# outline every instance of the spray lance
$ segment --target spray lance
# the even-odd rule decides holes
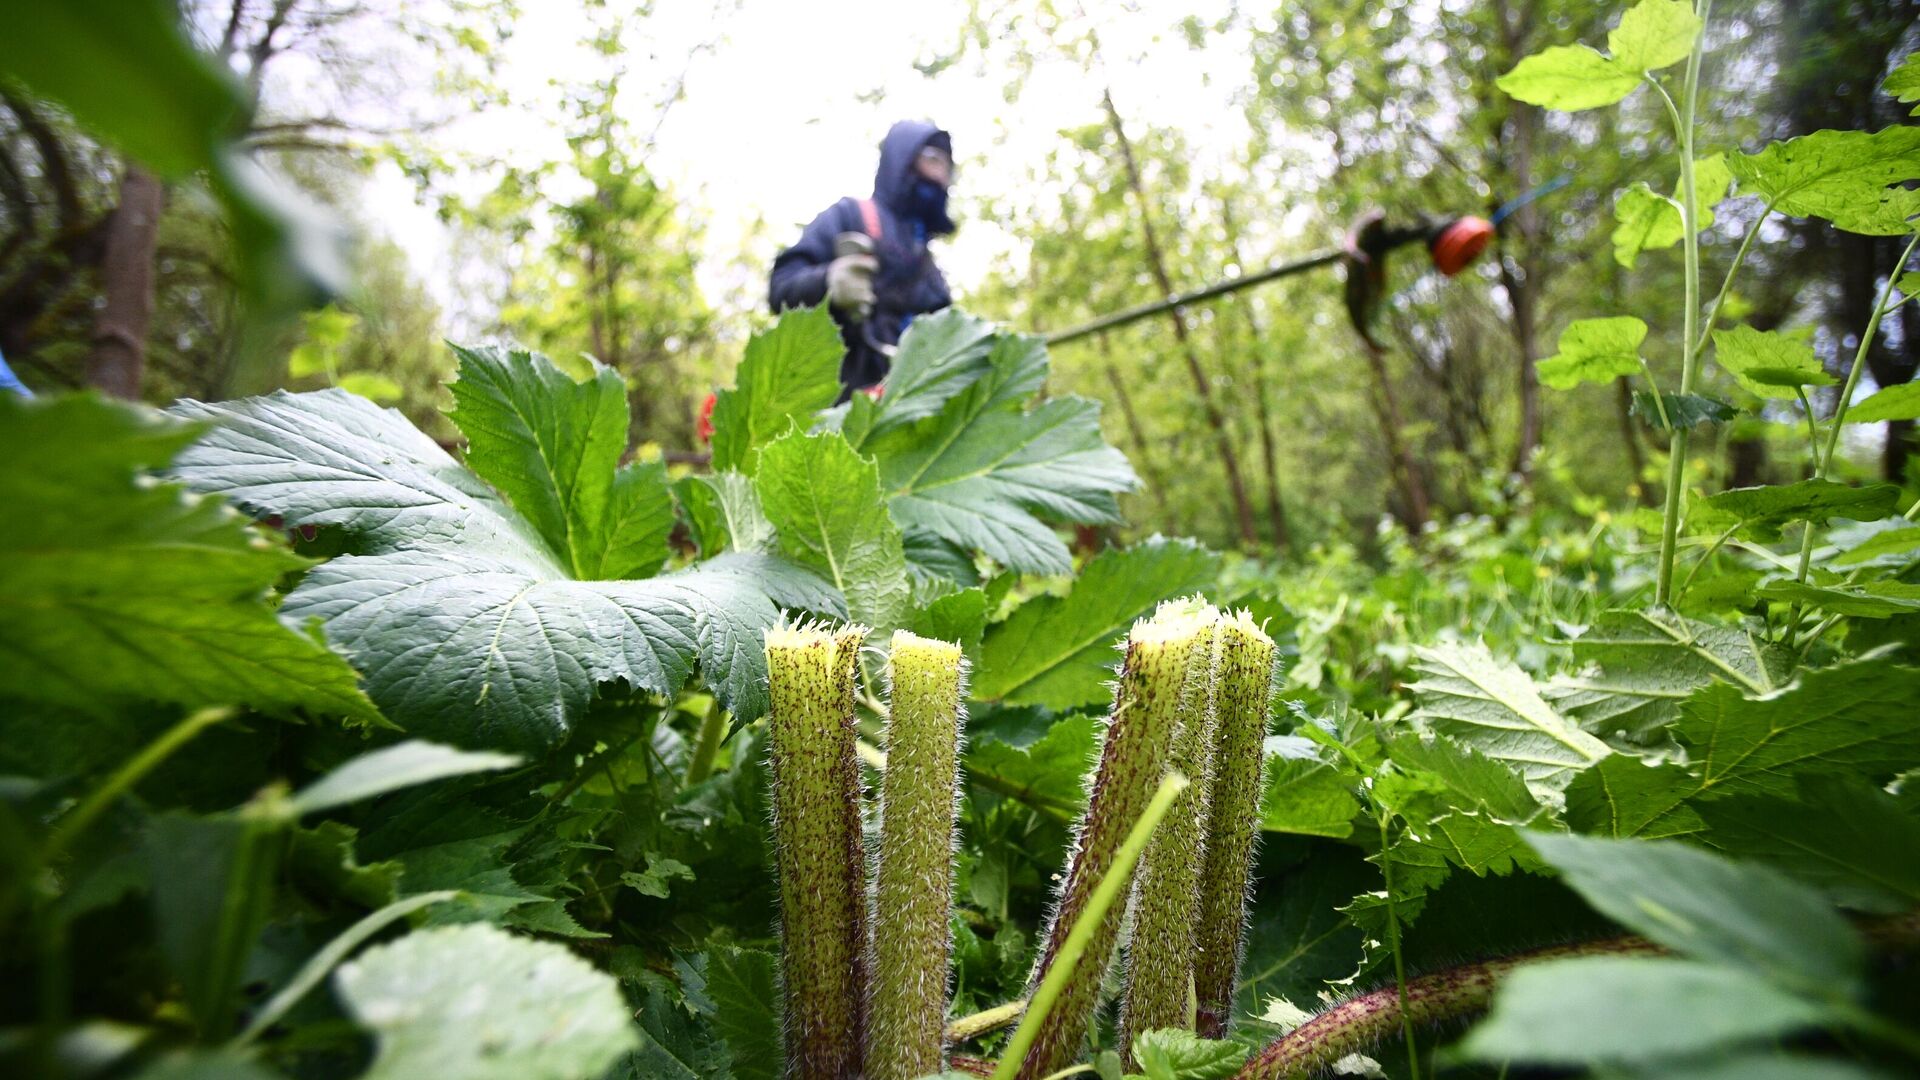
[[[1339,264],[1345,272],[1345,306],[1357,332],[1371,346],[1378,347],[1370,328],[1386,296],[1386,259],[1390,252],[1417,242],[1425,244],[1432,265],[1445,276],[1454,277],[1480,256],[1508,217],[1540,197],[1567,186],[1571,178],[1564,174],[1500,206],[1489,218],[1469,215],[1448,218],[1423,215],[1404,225],[1390,225],[1381,211],[1375,210],[1362,215],[1351,227],[1340,246],[1158,301],[1131,307],[1083,324],[1044,335],[1048,345],[1057,345],[1125,325],[1174,309],[1201,303],[1268,282]]]

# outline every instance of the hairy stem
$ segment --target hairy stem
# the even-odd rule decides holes
[[[1314,1073],[1353,1053],[1361,1052],[1396,1034],[1404,1020],[1398,987],[1388,987],[1347,999],[1321,1013],[1270,1044],[1248,1062],[1236,1076],[1236,1080],[1285,1080]],[[1514,969],[1536,961],[1595,955],[1658,955],[1665,950],[1638,935],[1619,937],[1552,947],[1460,966],[1408,980],[1404,995],[1406,1020],[1426,1026],[1454,1021],[1485,1009],[1498,982]],[[1863,921],[1857,924],[1869,944],[1880,949],[1909,951],[1920,947],[1920,911]]]
[[[1161,779],[1114,854],[1109,873],[1103,874],[1049,963],[1032,997],[1030,1006],[993,1075],[996,1080],[1029,1080],[1051,1076],[1073,1065],[1069,1060],[1058,1069],[1039,1069],[1033,1064],[1050,1024],[1057,1017],[1072,986],[1088,983],[1082,962],[1090,953],[1094,958],[1092,988],[1097,989],[1098,975],[1106,964],[1098,958],[1104,953],[1110,956],[1112,946],[1108,927],[1118,921],[1114,904],[1130,880],[1132,870],[1154,830],[1177,797],[1188,785],[1187,779],[1174,773]],[[1076,1027],[1083,1031],[1089,1017],[1082,1017]]]
[[[1204,830],[1210,804],[1210,788],[1215,736],[1215,678],[1218,662],[1218,609],[1196,602],[1178,602],[1167,611],[1181,610],[1206,623],[1203,636],[1189,658],[1176,731],[1169,749],[1168,768],[1189,778],[1192,784],[1175,799],[1167,818],[1146,849],[1134,887],[1133,920],[1118,1033],[1122,1057],[1129,1067],[1137,1067],[1131,1056],[1132,1039],[1141,1032],[1167,1028],[1192,1029],[1196,918],[1200,879],[1208,838]]]
[[[1205,833],[1207,843],[1195,933],[1195,966],[1196,1032],[1203,1038],[1223,1038],[1228,1028],[1244,945],[1247,902],[1263,792],[1264,743],[1270,719],[1268,711],[1277,654],[1275,644],[1244,611],[1222,620],[1220,627],[1220,661],[1217,679],[1217,732],[1211,795]]]
[[[1306,1075],[1375,1045],[1416,1024],[1434,1024],[1485,1009],[1499,980],[1516,968],[1531,961],[1607,953],[1654,953],[1659,949],[1641,938],[1622,937],[1598,942],[1552,948],[1462,966],[1415,978],[1375,991],[1350,998],[1322,1012],[1268,1046],[1246,1063],[1237,1080],[1275,1080]]]
[[[942,1030],[948,1008],[948,968],[953,857],[957,801],[957,764],[964,662],[960,646],[899,631],[893,635],[890,654],[891,690],[887,732],[888,764],[882,781],[879,852],[876,864],[866,1060],[866,1080],[909,1080],[941,1070]]]
[[[1073,1063],[1084,1046],[1101,983],[1113,955],[1120,928],[1120,910],[1104,911],[1080,926],[1098,890],[1108,886],[1125,890],[1131,883],[1131,866],[1118,865],[1122,843],[1141,815],[1164,774],[1192,654],[1205,640],[1211,625],[1189,614],[1136,622],[1130,635],[1101,754],[1093,775],[1088,805],[1076,831],[1076,839],[1030,987],[1036,989],[1051,976],[1071,933],[1084,933],[1088,962],[1054,991],[1053,1006],[1036,1022],[1032,1010],[1023,1028],[1032,1025],[1031,1049],[1015,1065],[1024,1080],[1036,1080]]]
[[[815,626],[768,630],[765,641],[771,698],[769,720],[775,850],[781,897],[782,964],[785,1001],[786,1075],[794,1080],[830,1080],[858,1074],[862,1041],[865,933],[864,872],[854,720],[855,682],[862,628],[848,628],[836,634]]]

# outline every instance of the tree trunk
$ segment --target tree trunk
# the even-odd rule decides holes
[[[1233,302],[1242,314],[1254,344],[1248,351],[1247,363],[1260,438],[1262,462],[1266,477],[1269,518],[1276,546],[1282,552],[1292,551],[1293,543],[1285,509],[1277,467],[1277,452],[1270,407],[1270,390],[1265,361],[1260,346],[1266,339],[1265,331],[1247,298],[1238,294]],[[1239,243],[1239,233],[1230,199],[1223,194],[1220,201],[1223,226],[1226,231],[1229,248],[1237,265],[1246,267]]]
[[[1500,244],[1500,276],[1512,309],[1511,328],[1518,354],[1517,387],[1521,423],[1511,470],[1531,487],[1534,455],[1541,441],[1540,389],[1536,371],[1538,262],[1534,257],[1538,227],[1538,213],[1532,205],[1521,207],[1510,220],[1514,241],[1510,257],[1505,235]],[[1512,140],[1499,150],[1507,164],[1514,196],[1533,189],[1533,146],[1540,113],[1534,106],[1515,103],[1511,115]],[[1525,25],[1532,23],[1532,10],[1517,18],[1504,0],[1496,7],[1507,53],[1515,59],[1524,54]]]
[[[100,273],[102,303],[96,318],[87,374],[87,383],[123,400],[140,400],[154,300],[154,268],[158,223],[164,201],[164,187],[158,179],[138,166],[129,164],[121,180],[119,201],[108,224],[105,250]]]
[[[1389,456],[1389,466],[1395,476],[1404,503],[1403,522],[1414,537],[1419,537],[1430,515],[1430,501],[1424,477],[1403,438],[1403,423],[1386,365],[1383,350],[1363,339],[1363,347],[1376,380],[1375,408]]]
[[[1237,528],[1242,543],[1250,547],[1259,543],[1253,513],[1243,480],[1237,451],[1223,416],[1214,400],[1210,383],[1199,361],[1183,310],[1176,308],[1168,312],[1173,328],[1224,467],[1233,504]],[[1108,90],[1103,93],[1103,106],[1111,129],[1121,150],[1129,186],[1140,208],[1143,237],[1149,260],[1149,267],[1164,298],[1171,298],[1175,292],[1153,223],[1151,209],[1130,141],[1124,133],[1122,122]]]
[[[1097,335],[1098,346],[1103,360],[1102,369],[1113,391],[1134,449],[1140,473],[1164,523],[1170,525],[1166,496],[1164,475],[1145,435],[1143,426],[1133,406],[1131,395],[1111,355],[1111,346],[1105,333]]]

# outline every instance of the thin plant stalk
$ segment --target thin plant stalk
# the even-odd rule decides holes
[[[1028,1058],[1076,971],[1098,939],[1100,926],[1104,924],[1156,826],[1167,813],[1176,797],[1189,785],[1187,779],[1176,774],[1165,776],[1117,851],[1108,874],[1103,875],[1048,968],[993,1074],[994,1080],[1015,1080],[1024,1075],[1052,1075],[1023,1073],[1022,1064]]]
[[[1684,247],[1684,328],[1680,393],[1691,393],[1698,366],[1697,342],[1700,338],[1700,277],[1698,231],[1698,200],[1695,178],[1695,122],[1701,61],[1704,48],[1705,28],[1696,39],[1687,61],[1682,99],[1677,107],[1667,98],[1679,145]],[[1656,589],[1656,604],[1667,607],[1671,601],[1676,544],[1682,510],[1689,431],[1676,425],[1670,431],[1668,476]],[[1704,26],[1709,16],[1713,0],[1698,0],[1696,11]]]
[[[866,1080],[908,1080],[941,1071],[942,1029],[947,1013],[953,856],[958,803],[958,758],[965,663],[960,646],[899,631],[893,636],[890,652],[890,694],[887,730],[887,765],[881,786],[879,851],[875,868],[865,1070]]]
[[[712,773],[719,749],[727,731],[727,714],[716,699],[709,704],[698,733],[693,755],[689,762],[682,785],[691,788],[705,781]]]

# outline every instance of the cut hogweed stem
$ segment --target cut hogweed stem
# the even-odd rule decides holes
[[[1235,1080],[1287,1080],[1316,1074],[1349,1055],[1364,1051],[1399,1032],[1404,1021],[1425,1025],[1459,1018],[1485,1009],[1499,981],[1522,964],[1552,959],[1602,954],[1654,954],[1662,950],[1640,937],[1622,937],[1568,946],[1554,947],[1462,966],[1408,980],[1402,997],[1397,985],[1352,997],[1327,1009],[1269,1045],[1245,1064]]]
[[[1120,846],[1162,779],[1193,652],[1207,641],[1211,624],[1190,614],[1138,621],[1130,633],[1101,752],[1090,787],[1088,806],[1082,818],[1029,990],[1041,983],[1096,890],[1113,866]],[[1102,981],[1112,957],[1119,931],[1121,910],[1108,910],[1088,932],[1085,964],[1080,965],[1038,1027],[1016,1074],[1026,1080],[1038,1080],[1074,1063],[1084,1045]]]
[[[780,885],[786,1075],[795,1080],[834,1080],[859,1073],[864,979],[864,874],[854,720],[854,673],[864,630],[852,627],[835,633],[810,625],[771,629],[765,635],[770,694],[769,726],[776,867]]]
[[[899,631],[891,639],[887,764],[881,787],[879,838],[872,918],[873,934],[867,1007],[866,1080],[907,1080],[941,1071],[942,1030],[948,1010],[948,966],[958,759],[964,662],[960,646]]]
[[[1128,946],[1118,1041],[1129,1067],[1137,1067],[1130,1055],[1135,1036],[1145,1031],[1174,1028],[1192,1030],[1195,963],[1195,923],[1202,867],[1208,840],[1204,831],[1214,753],[1215,676],[1219,655],[1219,610],[1196,599],[1163,604],[1155,620],[1192,617],[1206,626],[1190,656],[1180,692],[1181,700],[1166,767],[1190,778],[1192,784],[1180,794],[1145,851],[1134,885],[1132,934]]]
[[[1407,980],[1403,997],[1396,985],[1353,997],[1334,1005],[1270,1044],[1245,1064],[1234,1080],[1287,1080],[1319,1074],[1343,1058],[1368,1049],[1399,1032],[1404,1019],[1423,1025],[1449,1024],[1486,1009],[1499,982],[1520,966],[1548,960],[1599,955],[1663,955],[1666,950],[1640,936],[1621,936],[1535,950],[1472,963]],[[1920,947],[1920,913],[1910,912],[1900,915],[1860,920],[1855,924],[1871,948],[1908,953]]]
[[[1263,791],[1264,742],[1270,721],[1269,710],[1277,668],[1275,643],[1244,611],[1222,620],[1216,681],[1216,738],[1207,823],[1202,833],[1207,837],[1195,932],[1195,969],[1196,1031],[1202,1038],[1219,1039],[1227,1033],[1244,945],[1246,906],[1252,879],[1252,860],[1259,829]]]

